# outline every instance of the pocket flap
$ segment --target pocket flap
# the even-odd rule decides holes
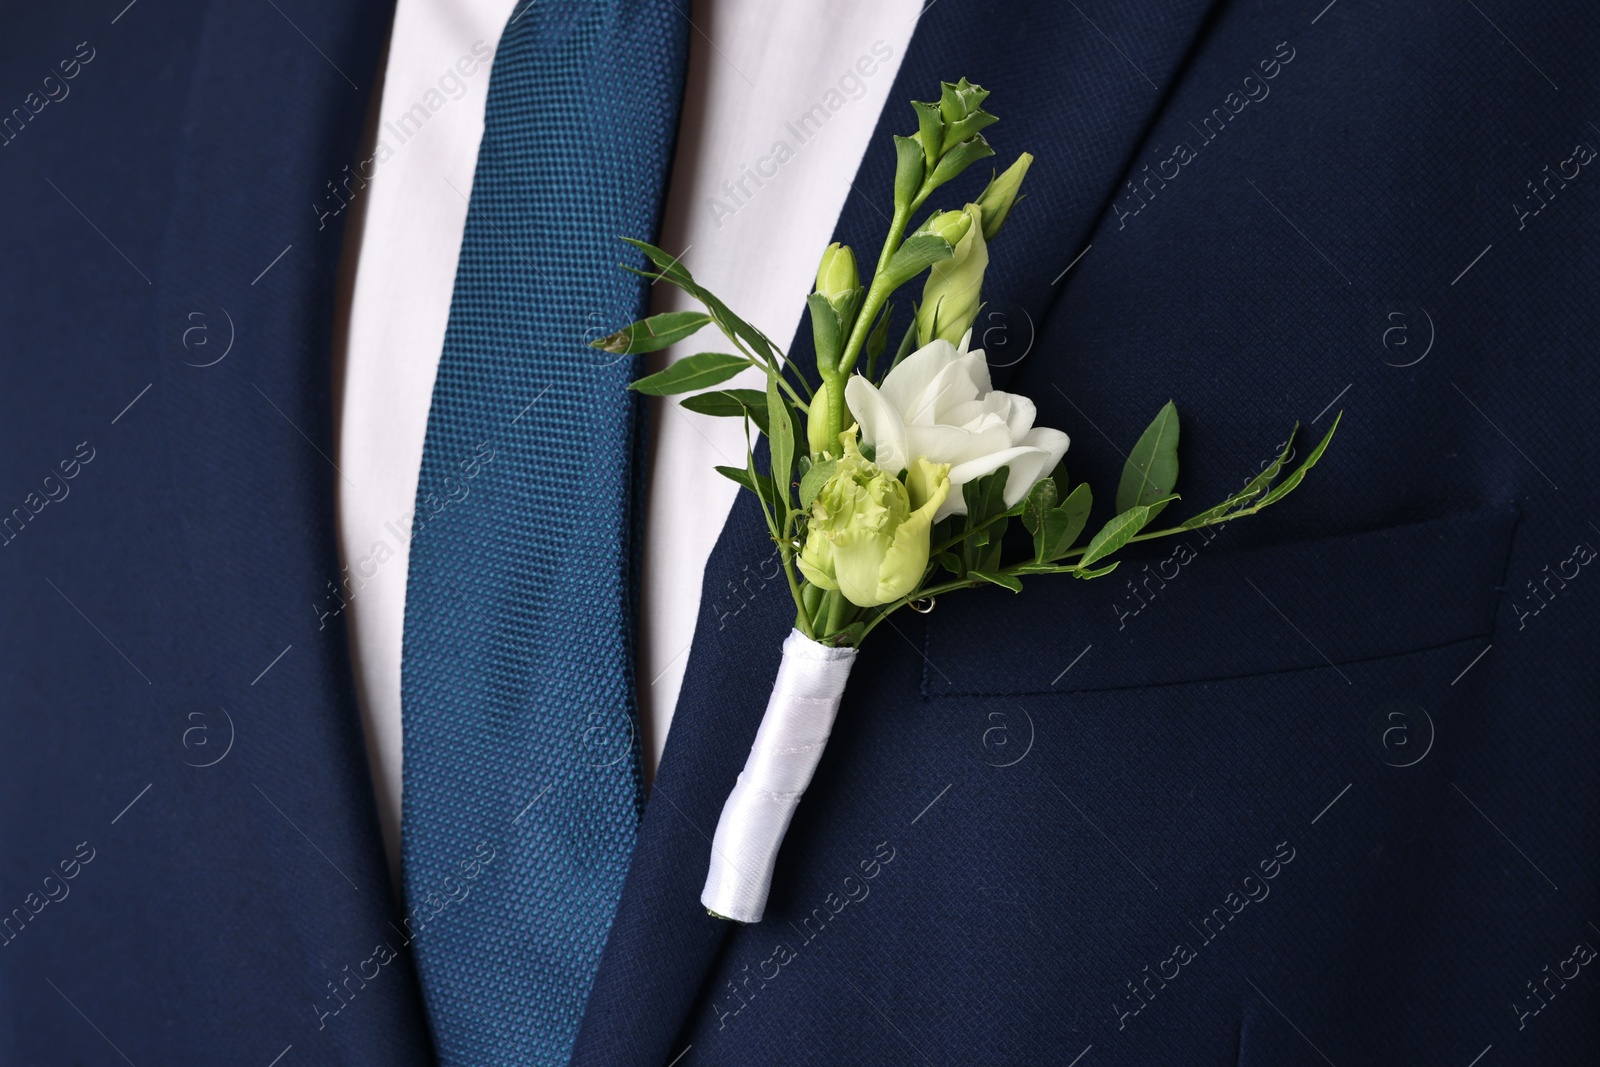
[[[1126,561],[1109,577],[1083,582],[1057,575],[1031,579],[1021,597],[997,588],[960,593],[928,615],[922,692],[928,696],[1069,692],[1210,680],[1316,667],[1412,652],[1489,634],[1518,514],[1505,506],[1345,536],[1230,552],[1225,547],[1225,533],[1207,545],[1201,532],[1175,536],[1162,554]]]

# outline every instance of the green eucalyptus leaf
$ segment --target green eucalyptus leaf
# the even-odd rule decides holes
[[[995,572],[999,571],[1001,564],[1002,543],[1001,539],[1007,522],[1002,520],[984,532],[993,535],[989,542],[974,553],[974,569]]]
[[[1154,505],[1136,505],[1113,517],[1093,537],[1079,563],[1079,567],[1087,567],[1123,547],[1148,523],[1153,514]],[[1158,503],[1165,503],[1177,497],[1168,497]]]
[[[1044,515],[1042,531],[1035,534],[1035,560],[1040,563],[1048,563],[1061,558],[1070,550],[1084,529],[1093,504],[1092,493],[1087,482],[1078,485],[1059,506],[1053,508]]]
[[[713,321],[728,335],[741,339],[768,363],[776,363],[775,347],[763,333],[732,312],[721,300],[694,281],[692,276],[676,257],[653,245],[631,238],[622,238],[625,242],[642,251],[661,272],[655,275],[640,271],[634,272],[665,280],[676,285],[697,298],[707,307]]]
[[[975,577],[1018,593],[1022,592],[1022,583],[1019,578],[1012,575],[994,571],[975,571],[971,572],[971,576]]]
[[[1119,512],[1125,512],[1138,505],[1153,506],[1154,502],[1171,494],[1178,477],[1179,418],[1174,404],[1169,400],[1137,441],[1125,465],[1116,497],[1116,505]],[[1154,508],[1150,513],[1152,518],[1160,508]]]
[[[606,337],[591,342],[592,347],[616,354],[640,354],[654,352],[691,335],[712,322],[711,316],[695,311],[676,311],[651,316],[630,325]]]
[[[1046,514],[1055,507],[1057,500],[1056,484],[1053,479],[1045,478],[1035,484],[1023,501],[1021,514],[1024,526],[1032,534],[1037,536],[1044,523]]]
[[[631,388],[648,395],[665,396],[705,388],[727,380],[752,364],[747,357],[713,352],[693,355],[676,361],[660,372],[641,378],[632,383]]]
[[[967,507],[966,528],[970,530],[1006,510],[1004,502],[1004,491],[1009,472],[1009,466],[1002,466],[993,472],[980,478],[964,483],[962,490]]]
[[[753,492],[769,507],[774,506],[775,494],[770,479],[758,473],[753,474],[749,469],[722,465],[717,465],[714,469],[740,486]]]
[[[705,415],[721,417],[747,417],[754,421],[759,431],[765,436],[768,432],[766,397],[762,391],[751,389],[726,389],[697,394],[683,398],[680,402],[684,408]]]
[[[802,476],[799,483],[799,503],[802,510],[808,511],[822,487],[837,469],[838,461],[830,459],[810,467]]]
[[[1058,500],[1065,500],[1071,490],[1071,486],[1064,460],[1057,463],[1051,472],[1050,477],[1056,484],[1056,493]]]
[[[780,494],[781,507],[776,508],[780,522],[790,509],[790,489],[793,467],[795,436],[793,417],[784,394],[780,388],[775,373],[768,373],[767,404],[770,429],[769,440],[771,464],[771,475],[775,487]]]
[[[1239,491],[1215,506],[1199,513],[1180,524],[1178,530],[1190,530],[1217,522],[1233,511],[1247,508],[1277,478],[1290,454],[1298,427],[1296,423],[1278,456]]]
[[[1292,451],[1295,437],[1299,429],[1299,423],[1296,422],[1281,451],[1269,465],[1256,476],[1250,480],[1240,492],[1235,495],[1234,499],[1243,505],[1248,503],[1267,489],[1282,471]]]
[[[1266,507],[1280,500],[1299,485],[1309,471],[1320,459],[1334,435],[1342,418],[1341,411],[1324,436],[1302,463],[1280,484],[1263,497],[1259,506]]]
[[[926,233],[913,236],[905,241],[891,258],[882,275],[890,291],[911,280],[935,263],[950,259],[954,256],[954,246],[944,238],[936,234]]]

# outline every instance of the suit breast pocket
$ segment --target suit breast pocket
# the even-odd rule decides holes
[[[1218,680],[1343,665],[1422,651],[1489,635],[1492,629],[1517,516],[1512,508],[1494,508],[1339,537],[1229,552],[1223,535],[1208,543],[1200,533],[1179,536],[1163,554],[1128,561],[1109,577],[1081,584],[1063,577],[1033,579],[1020,600],[999,588],[961,594],[957,608],[931,612],[926,629],[921,692],[928,697],[1086,692]]]

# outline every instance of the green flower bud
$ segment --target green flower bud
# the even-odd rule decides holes
[[[982,211],[984,241],[992,241],[1005,222],[1017,198],[1018,191],[1033,159],[1030,153],[1022,153],[1006,171],[992,179],[976,202]]]
[[[855,257],[849,246],[834,243],[829,245],[823,254],[817,273],[816,291],[834,302],[858,288],[860,283]]]
[[[828,381],[822,380],[809,404],[809,414],[807,420],[808,447],[811,456],[818,457],[835,446],[837,442],[833,437],[829,424]]]
[[[965,118],[979,109],[990,93],[963,77],[957,83],[941,83],[941,93],[940,108],[942,116],[947,123],[953,123]]]
[[[954,258],[932,264],[917,314],[917,333],[919,348],[939,337],[957,345],[976,319],[980,310],[982,281],[988,262],[982,208],[970,203],[964,211],[970,222],[964,235],[956,245]]]
[[[932,234],[942,237],[954,247],[963,239],[971,225],[972,219],[965,211],[946,211],[934,215],[916,232],[920,234]]]
[[[966,140],[998,119],[980,107],[990,93],[962,78],[957,84],[942,83],[939,108],[945,126],[943,141],[946,151],[952,146]]]
[[[921,580],[928,564],[932,518],[949,493],[948,466],[917,458],[908,477],[911,488],[863,457],[856,444],[856,427],[839,435],[844,455],[813,501],[807,535],[798,563],[807,581],[820,588],[839,591],[858,608],[890,603],[912,593]]]

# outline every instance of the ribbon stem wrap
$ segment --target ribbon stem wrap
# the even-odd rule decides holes
[[[747,924],[762,919],[778,851],[793,815],[819,761],[834,722],[857,650],[824,646],[793,629],[783,644],[783,656],[768,704],[745,765],[725,803],[714,835],[709,870],[700,902],[714,914]]]

